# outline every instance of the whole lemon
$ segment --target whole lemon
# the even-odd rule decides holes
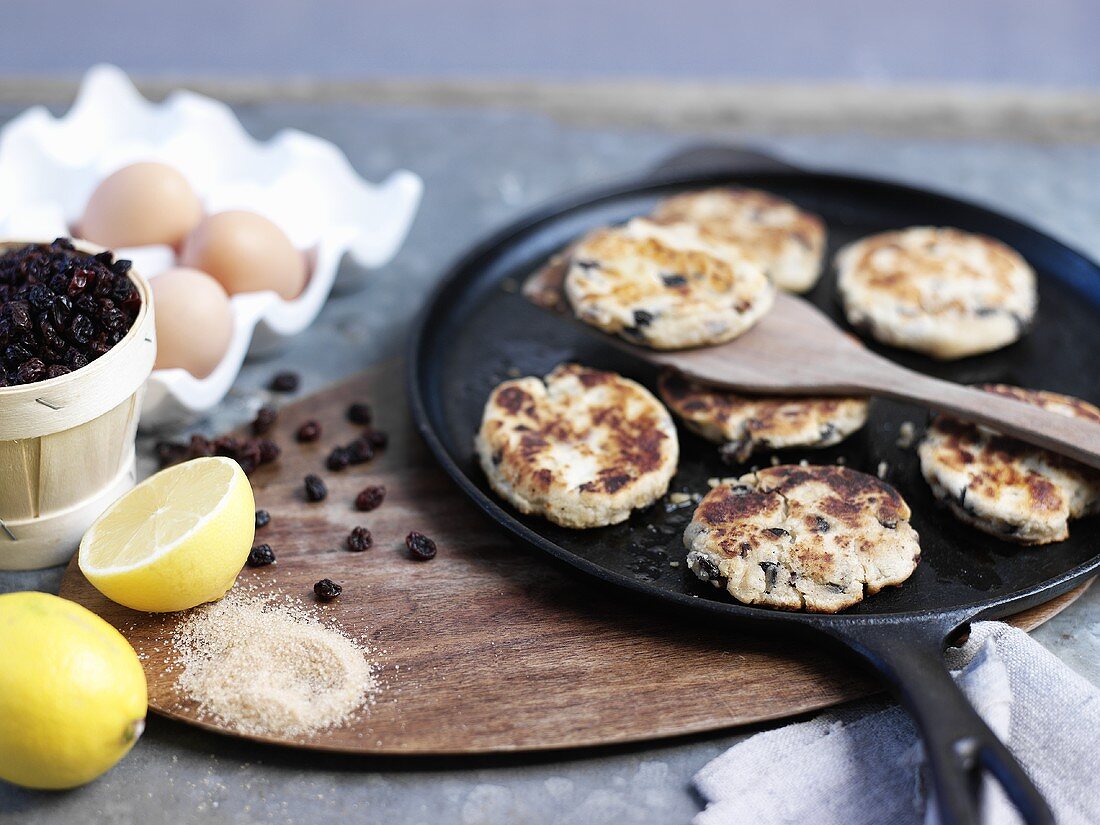
[[[52,595],[36,592],[18,592],[0,596],[0,779],[36,789],[64,789],[82,785],[105,773],[129,751],[143,730],[147,706],[147,681],[135,651],[116,629],[84,607]]]

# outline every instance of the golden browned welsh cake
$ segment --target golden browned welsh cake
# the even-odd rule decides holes
[[[726,460],[745,461],[756,451],[801,447],[827,447],[837,444],[864,426],[868,413],[868,400],[864,398],[832,397],[762,396],[744,395],[733,391],[705,386],[686,378],[677,371],[667,369],[658,379],[658,389],[662,400],[691,429],[711,441],[721,444],[720,452]]]
[[[1068,521],[1100,511],[1100,471],[987,429],[946,416],[935,417],[918,449],[922,472],[936,496],[962,521],[1001,539],[1029,546],[1065,540],[1069,534]],[[1004,385],[983,385],[984,390],[1047,409],[1058,414],[1100,423],[1100,408],[1076,398],[1047,391],[1030,390]]]
[[[948,360],[996,350],[1018,340],[1032,322],[1038,305],[1034,271],[1016,251],[997,240],[951,228],[913,227],[903,230],[886,232],[864,238],[845,247],[837,254],[838,289],[848,321],[881,342]]]
[[[475,444],[479,460],[493,490],[523,513],[540,515],[559,525],[574,528],[605,526],[626,520],[634,509],[650,505],[665,493],[677,466],[679,451],[676,429],[667,410],[642,386],[617,374],[565,363],[544,378],[526,377],[504,382],[494,389],[487,402]]]
[[[744,475],[734,483],[719,484],[703,498],[684,533],[688,567],[700,578],[726,590],[739,602],[791,610],[833,613],[853,605],[886,586],[902,584],[912,573],[920,560],[919,536],[909,523],[910,509],[895,489],[879,479],[842,466],[783,465]]]
[[[716,344],[731,340],[751,328],[774,303],[774,287],[761,268],[736,247],[709,242],[693,224],[661,224],[638,217],[624,225],[594,230],[572,247],[564,284],[565,295],[578,319],[635,343],[657,349],[675,349]]]
[[[747,188],[719,188],[681,194],[663,200],[650,215],[657,222],[687,222],[698,226],[704,238],[718,245],[735,245],[756,262],[779,288],[798,293],[808,291],[820,277],[826,241],[825,224],[819,217],[801,209],[791,202],[768,192]]]

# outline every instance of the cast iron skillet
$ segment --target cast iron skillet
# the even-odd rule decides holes
[[[546,205],[473,247],[454,264],[431,298],[417,325],[408,361],[411,408],[417,427],[443,467],[483,511],[524,541],[601,580],[717,620],[734,621],[763,633],[789,630],[822,633],[853,650],[882,675],[914,718],[924,740],[942,821],[952,823],[978,822],[980,777],[987,771],[997,779],[1028,822],[1052,822],[1048,807],[1017,763],[966,701],[943,665],[942,650],[975,620],[1004,617],[1064,593],[1100,568],[1100,518],[1075,522],[1070,540],[1039,549],[1018,548],[968,528],[937,506],[920,474],[914,451],[896,446],[898,428],[907,419],[921,429],[927,414],[918,409],[876,399],[868,427],[845,443],[824,451],[786,450],[778,456],[785,463],[838,461],[873,474],[886,461],[888,479],[910,503],[922,545],[923,561],[905,586],[885,590],[840,615],[789,613],[737,604],[725,593],[697,580],[684,566],[680,537],[692,507],[670,510],[663,502],[614,527],[575,532],[516,512],[490,492],[473,454],[472,439],[490,389],[508,376],[545,374],[565,359],[619,371],[653,387],[654,371],[608,345],[599,333],[551,316],[516,295],[516,286],[552,254],[590,228],[647,212],[659,198],[684,190],[739,183],[775,192],[822,216],[829,225],[830,255],[843,243],[874,231],[917,224],[950,225],[999,237],[1020,251],[1040,274],[1040,314],[1035,329],[1024,340],[1000,352],[945,365],[895,350],[887,353],[901,363],[960,382],[996,381],[1065,392],[1094,401],[1100,398],[1100,378],[1089,362],[1100,337],[1100,268],[1080,254],[1032,228],[981,207],[927,191],[865,178],[800,171],[761,155],[712,147],[686,152],[640,178],[587,191]],[[681,463],[671,490],[706,491],[708,477],[738,475],[749,467],[723,467],[714,447],[681,428]],[[809,298],[838,319],[833,272],[828,270]]]

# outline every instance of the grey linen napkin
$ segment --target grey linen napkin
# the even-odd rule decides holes
[[[709,805],[695,820],[696,825],[713,825],[789,823],[827,825],[935,823],[920,770],[922,755],[915,728],[903,710],[886,700],[873,700],[827,712],[814,719],[751,736],[705,766],[695,777],[696,786]],[[948,662],[959,684],[992,730],[1007,744],[1049,802],[1060,825],[1100,823],[1100,691],[1022,631],[998,622],[975,623],[965,646],[949,651]],[[993,780],[986,780],[984,821],[998,825],[1019,821],[1013,809]]]

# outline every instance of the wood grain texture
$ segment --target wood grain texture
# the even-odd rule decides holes
[[[391,362],[282,409],[275,434],[284,451],[280,462],[254,475],[257,503],[271,512],[272,521],[256,538],[272,545],[279,559],[275,567],[243,570],[239,581],[310,601],[313,582],[328,576],[345,586],[341,598],[317,609],[350,632],[373,640],[383,686],[373,706],[344,727],[319,736],[267,741],[331,751],[383,754],[478,753],[575,747],[659,738],[782,718],[864,696],[877,690],[876,684],[818,644],[755,636],[654,609],[568,571],[532,549],[514,542],[471,505],[433,463],[407,418],[400,366]],[[105,600],[85,581],[73,563],[65,575],[60,594],[88,606],[120,629],[143,657],[153,710],[218,731],[175,691],[169,635],[180,616],[139,614]],[[391,446],[371,463],[336,474],[322,468],[329,446],[349,440],[359,429],[343,419],[346,405],[355,400],[371,401],[378,426],[391,434]],[[402,539],[413,528],[437,539],[440,553],[430,562],[409,560]],[[386,503],[372,513],[356,513],[351,500],[368,483],[387,486]],[[1080,595],[1077,591],[1013,619],[1018,626],[1034,628]],[[342,549],[347,532],[360,523],[373,531],[376,547],[359,555]],[[326,479],[330,493],[324,504],[305,503],[301,477],[316,471]],[[290,434],[308,417],[321,421],[326,435],[315,445],[297,445]]]

